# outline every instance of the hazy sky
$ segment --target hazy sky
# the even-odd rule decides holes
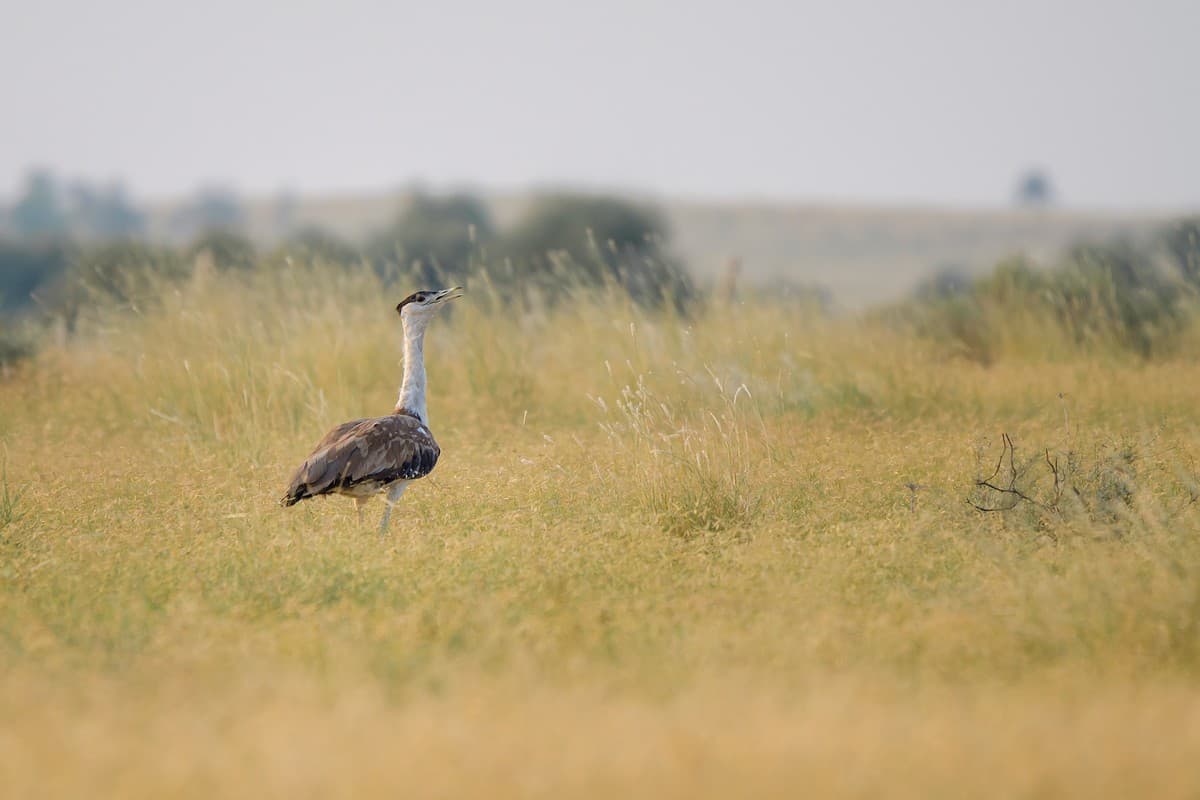
[[[1019,171],[1044,164],[1067,205],[1127,208],[1200,208],[1200,0],[1172,2],[901,0],[894,2],[535,2],[524,0],[437,2],[183,2],[0,0],[0,194],[11,196],[26,168],[37,163],[91,179],[124,178],[136,196],[175,195],[214,181],[250,191],[388,189],[414,179],[506,189],[553,182],[620,187],[671,195],[783,197],[819,201],[993,205],[1008,203]]]

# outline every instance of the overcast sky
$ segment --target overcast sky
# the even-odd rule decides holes
[[[1081,207],[1178,209],[1200,207],[1200,2],[897,0],[893,2],[536,2],[532,0],[395,2],[186,2],[0,0],[0,194],[11,196],[28,166],[46,165],[67,176],[124,180],[138,197],[176,195],[215,181],[253,192],[386,190],[412,180],[508,189],[548,183],[630,188],[661,195],[985,206],[1008,203],[1019,171],[1034,164],[1047,168],[1065,204]]]

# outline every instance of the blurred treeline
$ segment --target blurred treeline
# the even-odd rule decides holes
[[[32,352],[38,339],[50,328],[65,337],[74,332],[81,313],[91,305],[141,307],[165,286],[188,279],[197,269],[227,274],[254,269],[281,269],[303,264],[374,272],[386,286],[399,283],[402,291],[486,279],[496,293],[516,303],[554,302],[567,292],[590,288],[621,291],[637,304],[685,313],[700,297],[686,265],[670,252],[666,222],[655,208],[605,196],[563,194],[543,195],[514,225],[499,231],[482,200],[468,194],[435,195],[418,192],[390,224],[359,241],[350,241],[320,227],[300,227],[269,247],[260,247],[245,234],[246,214],[236,194],[215,188],[201,191],[171,214],[169,236],[154,238],[147,234],[147,214],[133,205],[119,186],[95,187],[82,183],[62,184],[47,172],[34,172],[12,207],[0,210],[0,363],[9,363]]]
[[[0,209],[0,366],[30,355],[48,334],[69,338],[90,307],[143,309],[164,289],[189,279],[198,271],[230,276],[245,271],[313,266],[345,270],[369,270],[398,291],[484,280],[495,296],[530,308],[592,289],[621,292],[638,305],[688,315],[749,298],[779,302],[822,314],[833,305],[827,292],[787,279],[764,286],[739,286],[736,260],[713,287],[700,287],[671,248],[666,221],[656,208],[615,198],[592,195],[551,194],[540,197],[513,223],[500,230],[482,200],[470,194],[415,194],[392,222],[355,242],[318,227],[280,226],[290,231],[282,240],[265,247],[246,236],[247,214],[237,194],[217,188],[204,189],[173,210],[164,231],[147,231],[147,216],[120,187],[60,181],[48,172],[33,172],[13,204]],[[947,353],[986,364],[1007,354],[1050,356],[1098,350],[1151,359],[1179,352],[1200,318],[1200,219],[1180,220],[1139,241],[1123,240],[1078,244],[1051,264],[1036,264],[1023,257],[1008,259],[983,278],[943,269],[921,285],[908,300],[868,315],[871,321],[933,343]]]
[[[879,318],[908,329],[944,348],[948,352],[986,365],[1004,355],[1068,356],[1081,352],[1129,354],[1146,359],[1171,356],[1196,343],[1195,326],[1200,320],[1200,220],[1199,216],[1170,223],[1143,242],[1122,241],[1076,244],[1050,265],[1038,265],[1024,257],[1015,257],[998,264],[989,274],[974,278],[953,269],[939,271],[920,285],[908,301],[879,312]]]

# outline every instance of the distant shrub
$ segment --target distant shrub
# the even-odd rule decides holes
[[[48,240],[0,240],[0,313],[7,312],[11,313],[30,307],[38,293],[58,281],[69,268],[78,249],[66,239]]]
[[[914,331],[918,336],[939,343],[953,354],[983,365],[992,363],[998,355],[999,343],[996,338],[991,316],[978,299],[971,293],[920,301],[908,318]]]
[[[582,195],[550,195],[539,200],[520,223],[507,235],[498,249],[512,263],[513,278],[531,284],[552,294],[573,286],[617,285],[639,304],[651,306],[670,304],[682,308],[694,298],[695,288],[684,267],[665,251],[666,224],[655,210],[613,198]]]
[[[392,226],[373,236],[367,247],[367,256],[378,272],[386,277],[397,272],[409,273],[420,285],[431,285],[455,281],[469,274],[473,250],[493,236],[491,219],[482,201],[470,195],[458,194],[441,197],[418,193]]]
[[[181,205],[170,215],[169,226],[173,236],[182,241],[191,240],[207,231],[237,229],[244,225],[246,213],[239,196],[233,190],[222,187],[207,187],[199,191],[191,198]]]
[[[1092,340],[1109,341],[1148,358],[1168,344],[1170,338],[1186,322],[1180,285],[1162,273],[1146,254],[1126,243],[1106,246],[1086,245],[1077,247],[1070,253],[1066,262],[1055,274],[1048,298],[1060,322],[1080,345]]]
[[[1160,237],[1172,265],[1190,286],[1200,290],[1200,216],[1178,221],[1168,226],[1161,232]]]
[[[301,229],[290,236],[281,246],[282,253],[290,257],[301,258],[313,263],[320,263],[340,265],[356,265],[363,259],[358,248],[335,234],[315,226],[309,226]]]
[[[28,326],[19,324],[15,319],[0,316],[0,377],[3,377],[5,371],[11,366],[33,355],[36,349],[35,338]]]
[[[1034,301],[1045,300],[1053,290],[1054,277],[1052,271],[1035,267],[1031,262],[1023,258],[1014,258],[1001,262],[987,275],[972,281],[962,295],[972,295],[981,302],[998,307],[1010,307]]]
[[[62,319],[72,331],[82,310],[91,305],[136,306],[154,301],[165,284],[181,280],[190,274],[192,264],[172,249],[154,246],[140,240],[130,239],[111,242],[79,250],[62,278],[47,290],[44,305],[45,311]]]
[[[1021,206],[1035,208],[1048,206],[1053,202],[1055,194],[1050,176],[1043,170],[1036,167],[1027,171],[1020,176],[1015,193],[1016,203]]]
[[[49,170],[35,169],[27,174],[24,188],[9,213],[12,227],[19,236],[33,239],[62,236],[68,234],[68,218],[63,196],[63,191],[56,177]]]
[[[105,186],[95,186],[83,181],[75,181],[68,186],[68,204],[71,231],[90,241],[137,236],[143,233],[146,225],[146,215],[132,204],[122,184],[116,183]]]
[[[8,226],[12,234],[25,240],[65,237],[93,241],[141,234],[145,228],[146,214],[134,205],[122,184],[118,182],[98,185],[82,179],[63,181],[50,170],[34,169],[27,174],[23,188],[8,215]]]
[[[884,314],[907,325],[923,337],[940,343],[955,353],[981,363],[990,363],[1004,349],[1004,342],[1022,338],[1021,327],[1038,320],[1076,349],[1112,349],[1150,358],[1173,350],[1193,314],[1182,282],[1159,267],[1152,253],[1127,242],[1088,244],[1073,247],[1053,269],[1037,269],[1022,259],[1003,262],[989,275],[965,284],[948,285],[938,275],[920,287],[909,302]]]
[[[205,254],[212,259],[213,265],[220,270],[236,270],[245,271],[253,269],[257,262],[257,255],[254,245],[246,236],[227,228],[215,228],[206,231],[196,237],[186,251],[187,260],[193,260]]]
[[[1038,293],[1037,282],[1039,273],[1021,260],[1000,263],[989,276],[975,279],[954,268],[941,269],[917,285],[906,302],[875,313],[888,324],[904,328],[922,338],[936,343],[951,354],[982,364],[990,364],[996,359],[1001,344],[996,324],[996,310],[1011,307],[1016,308]]]
[[[965,271],[958,267],[948,266],[938,270],[932,275],[921,281],[913,291],[914,298],[920,301],[937,301],[968,294],[974,283],[972,279]]]
[[[22,241],[0,240],[0,378],[5,374],[11,365],[30,356],[35,352],[41,330],[42,313],[53,299],[55,291],[69,271],[77,252],[76,246],[65,239],[33,239]]]

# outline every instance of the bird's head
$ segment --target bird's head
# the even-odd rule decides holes
[[[423,290],[415,292],[404,299],[395,308],[403,320],[429,319],[445,302],[463,295],[464,291],[463,287],[455,287],[450,289],[440,290]]]

